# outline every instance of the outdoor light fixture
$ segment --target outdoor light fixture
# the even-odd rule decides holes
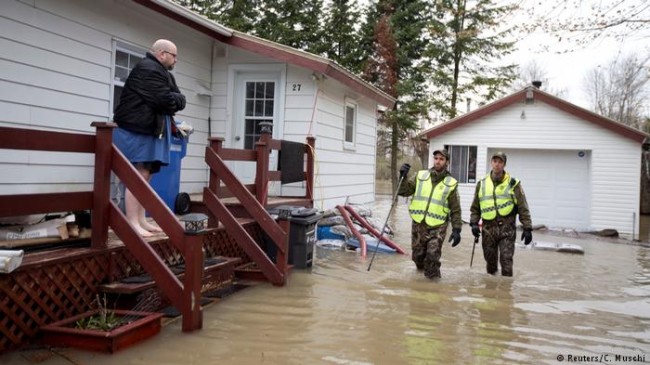
[[[532,104],[534,101],[534,94],[533,90],[529,88],[526,92],[525,96],[525,100],[526,104]]]
[[[199,232],[207,228],[208,216],[204,214],[200,213],[190,213],[180,217],[179,220],[184,223],[185,233],[194,233]]]

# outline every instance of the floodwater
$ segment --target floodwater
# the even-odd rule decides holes
[[[111,355],[66,349],[14,352],[0,357],[0,364],[23,364],[38,363],[47,365],[238,364],[523,364],[600,363],[619,364],[650,363],[650,248],[620,240],[606,240],[587,235],[572,237],[555,233],[534,232],[534,240],[579,244],[586,250],[583,255],[518,248],[515,254],[514,278],[485,274],[481,248],[477,245],[473,266],[469,266],[473,240],[469,227],[464,226],[462,243],[454,249],[448,243],[443,247],[442,279],[432,282],[416,271],[408,256],[377,253],[371,269],[367,270],[371,256],[362,260],[357,253],[317,248],[314,267],[309,270],[294,270],[285,288],[262,284],[247,288],[204,309],[204,329],[190,334],[182,333],[179,319],[168,323],[159,335],[136,346]],[[400,200],[390,221],[396,232],[394,239],[410,253],[410,223],[404,201]],[[389,209],[389,197],[372,206],[374,215],[383,222]]]

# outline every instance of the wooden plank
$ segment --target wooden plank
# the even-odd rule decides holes
[[[154,287],[157,285],[154,280],[142,283],[130,283],[114,282],[101,285],[98,287],[101,292],[121,294],[135,294]],[[226,260],[226,261],[204,267],[203,271],[203,275],[213,272],[233,266],[233,267],[241,262],[241,258],[235,257],[229,257],[217,256]],[[184,277],[185,273],[181,273],[176,275],[180,282]]]
[[[70,192],[66,193],[27,194],[19,195],[0,195],[0,217],[6,217],[44,213],[88,210],[93,208],[93,192]]]
[[[7,149],[32,150],[37,150],[67,152],[76,152],[93,153],[95,149],[95,136],[91,135],[45,131],[41,130],[0,127],[0,148]]]

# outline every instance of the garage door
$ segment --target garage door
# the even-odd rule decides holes
[[[542,224],[550,228],[571,228],[583,230],[589,228],[590,194],[590,161],[591,155],[589,151],[558,150],[504,150],[508,157],[506,169],[511,175],[521,180],[529,204],[534,225]],[[490,149],[489,156],[495,151]]]

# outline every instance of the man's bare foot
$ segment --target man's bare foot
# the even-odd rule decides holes
[[[149,223],[145,220],[140,222],[140,226],[144,229],[150,232],[157,233],[162,232],[162,228],[161,230],[158,226],[155,226]]]
[[[147,237],[152,237],[153,235],[154,234],[146,230],[138,225],[138,226],[135,227],[136,230],[139,235],[146,238]]]
[[[145,229],[137,222],[130,221],[131,226],[135,229],[138,234],[143,237],[149,237],[153,236],[153,234],[147,230]]]

